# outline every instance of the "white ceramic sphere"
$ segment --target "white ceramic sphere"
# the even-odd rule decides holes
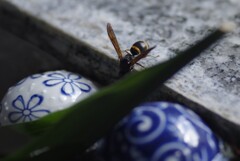
[[[85,78],[78,74],[63,70],[56,71],[51,71],[43,73],[37,74],[32,75],[23,79],[13,86],[9,88],[7,93],[1,102],[0,109],[0,125],[2,126],[31,121],[35,120],[53,112],[69,107],[79,101],[94,93],[97,89],[93,82]]]

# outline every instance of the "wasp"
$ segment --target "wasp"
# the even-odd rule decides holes
[[[147,56],[150,51],[156,47],[156,46],[149,48],[149,44],[145,41],[138,41],[133,44],[130,49],[125,50],[124,56],[119,44],[113,29],[110,23],[108,23],[107,26],[107,32],[110,39],[117,53],[119,60],[120,64],[120,68],[119,75],[122,76],[131,71],[133,70],[134,64],[137,64],[141,66],[143,66],[138,63],[138,61]]]

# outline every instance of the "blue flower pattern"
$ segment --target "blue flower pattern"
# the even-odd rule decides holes
[[[61,92],[63,95],[70,96],[80,91],[81,92],[89,92],[91,91],[91,87],[87,84],[82,82],[80,82],[81,77],[80,75],[76,75],[72,73],[69,73],[65,75],[61,73],[56,72],[54,73],[48,74],[48,76],[50,79],[44,81],[43,84],[50,87],[53,86],[61,86]]]
[[[20,93],[17,95],[4,102],[0,102],[0,114],[2,115],[4,114],[7,118],[7,120],[4,116],[4,120],[1,120],[0,124],[4,125],[7,124],[19,123],[31,121],[35,120],[50,113],[50,110],[46,107],[42,105],[46,103],[45,101],[49,99],[47,94],[45,98],[45,93],[40,93],[36,91],[30,94],[28,92],[24,93]],[[41,85],[45,86],[46,91],[53,90],[59,92],[59,95],[68,96],[63,99],[73,97],[74,99],[79,96],[79,94],[91,92],[92,88],[81,75],[76,74],[62,70],[63,71],[53,71],[42,73],[34,74],[23,79],[14,85],[11,90],[17,89],[23,86],[28,86],[28,84],[35,81]],[[10,108],[5,107],[5,103],[6,101],[6,106],[9,106]]]
[[[34,74],[29,77],[32,79],[36,79],[41,77],[42,75],[43,77],[43,73],[39,73],[41,74]]]
[[[27,79],[28,78],[23,78],[23,79],[16,83],[14,86],[18,86],[24,83]]]
[[[50,113],[50,111],[42,108],[40,109],[37,108],[42,104],[44,97],[40,95],[36,94],[34,96],[33,94],[27,102],[26,103],[22,95],[19,95],[16,99],[12,101],[12,105],[13,109],[15,109],[14,111],[9,113],[8,116],[8,118],[11,123],[24,122],[32,121],[37,119],[46,114]]]
[[[43,74],[44,73],[39,73],[41,74],[34,74],[30,76],[29,77],[29,78],[34,79],[40,78]],[[27,76],[26,78],[24,78],[15,84],[15,86],[18,86],[24,83],[28,78]]]

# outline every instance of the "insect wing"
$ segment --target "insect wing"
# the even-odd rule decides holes
[[[130,62],[131,64],[132,65],[133,65],[139,61],[141,59],[147,56],[147,55],[150,51],[156,47],[157,46],[154,46],[150,48],[142,53],[138,55]]]
[[[108,35],[116,51],[118,55],[119,59],[122,59],[123,55],[122,57],[122,53],[118,42],[114,32],[110,23],[107,24],[107,29]]]

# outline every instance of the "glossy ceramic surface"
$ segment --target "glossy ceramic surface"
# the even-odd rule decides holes
[[[136,108],[125,118],[121,121],[106,139],[104,142],[103,150],[108,161],[214,161],[218,160],[223,157],[220,153],[219,142],[213,133],[209,128],[196,114],[180,105],[166,102],[154,102],[143,104]]]
[[[9,89],[7,93],[4,97],[1,103],[0,110],[0,121],[1,125],[6,125],[18,123],[31,121],[35,120],[52,112],[60,110],[66,108],[83,99],[93,93],[97,90],[96,86],[90,81],[78,74],[70,72],[63,70],[58,71],[52,71],[39,74],[35,74],[21,80],[15,85]]]

